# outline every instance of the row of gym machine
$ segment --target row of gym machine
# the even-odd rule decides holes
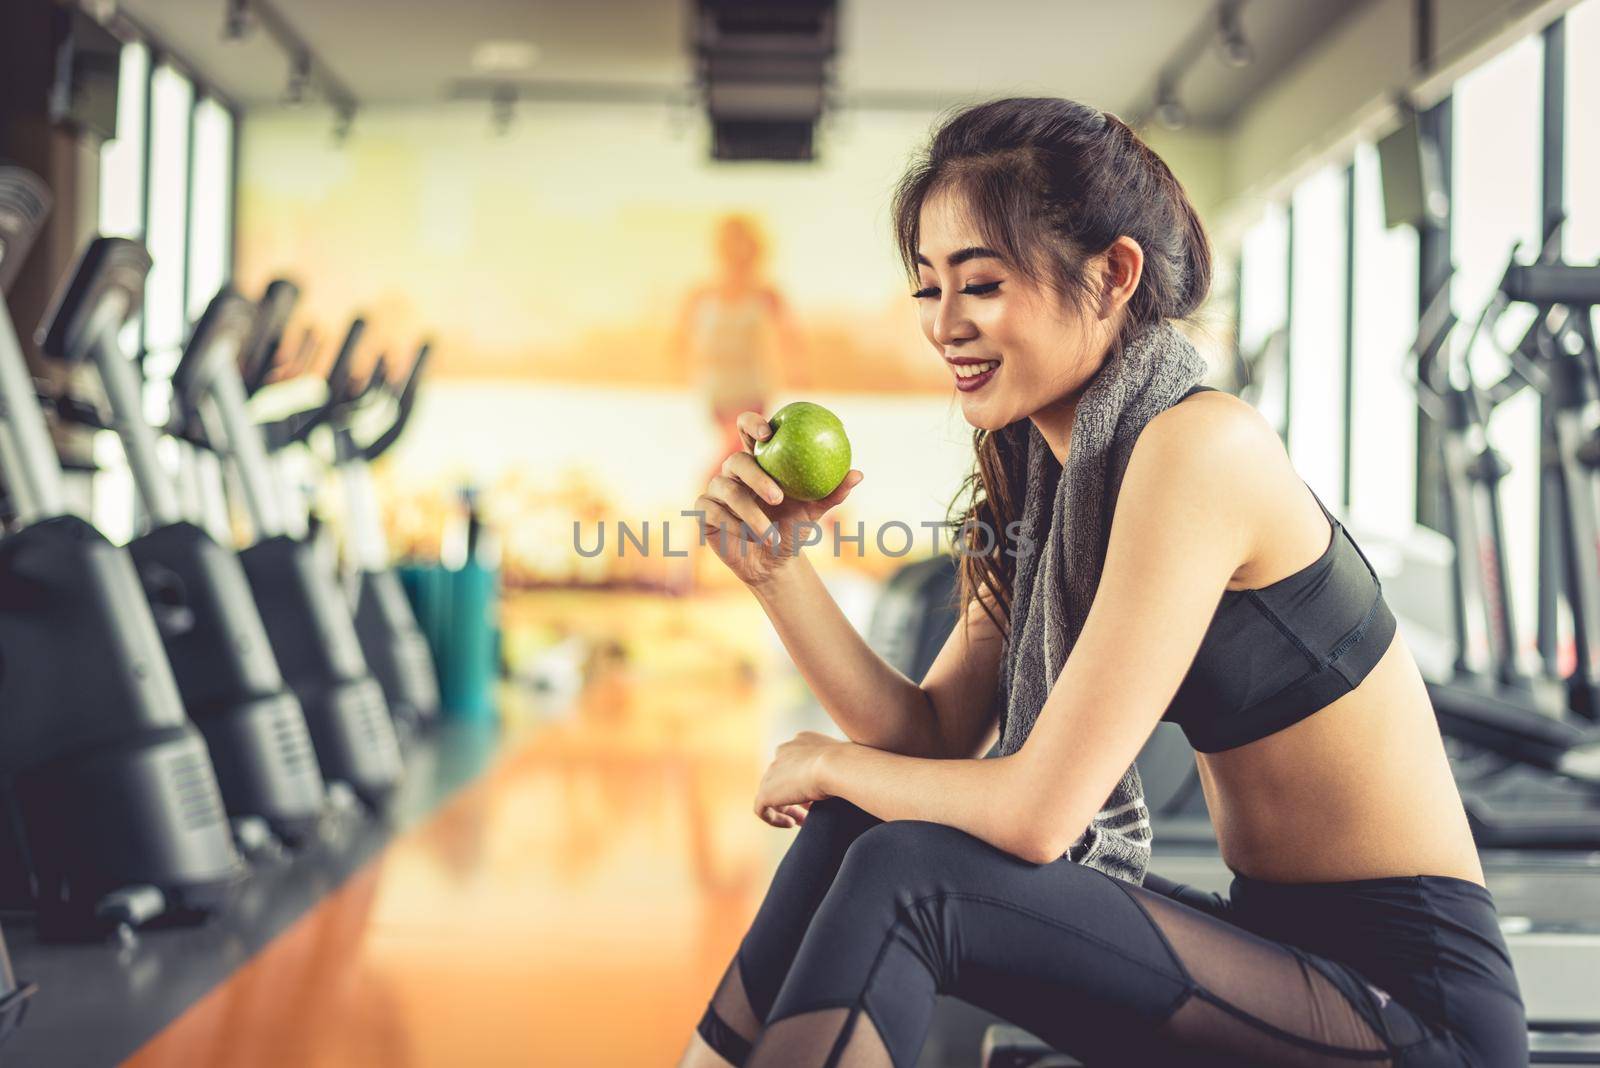
[[[410,414],[428,351],[424,345],[403,375],[391,375],[382,359],[359,384],[350,369],[364,324],[357,319],[338,354],[318,403],[261,425],[251,417],[250,396],[283,374],[280,343],[298,295],[290,282],[274,282],[259,303],[226,288],[213,299],[191,333],[172,378],[171,417],[159,428],[146,420],[141,362],[125,347],[126,325],[139,314],[151,258],[136,241],[100,236],[85,250],[35,334],[42,357],[64,368],[93,368],[104,403],[40,398],[28,370],[15,326],[0,300],[0,476],[6,521],[0,552],[0,904],[8,918],[31,920],[42,938],[131,937],[142,924],[200,919],[223,906],[258,852],[295,850],[328,821],[380,813],[402,779],[408,743],[437,719],[440,701],[432,657],[389,562],[368,464],[395,443]],[[114,545],[84,516],[73,513],[45,411],[64,419],[116,432],[137,492],[141,531],[125,546]],[[32,173],[0,163],[0,294],[15,279],[50,207],[50,193]],[[279,456],[314,441],[327,447],[329,464],[347,492],[343,561],[311,517],[304,494],[282,474]],[[12,980],[0,949],[0,1025],[30,991]]]
[[[1461,325],[1449,307],[1447,277],[1423,314],[1411,365],[1418,402],[1438,429],[1446,532],[1452,540],[1453,661],[1427,683],[1442,729],[1453,742],[1463,796],[1477,841],[1484,848],[1600,850],[1600,364],[1592,313],[1600,298],[1600,266],[1563,263],[1558,220],[1529,264],[1520,263],[1514,247],[1498,286],[1459,344],[1449,344]],[[1501,485],[1512,468],[1491,442],[1489,429],[1495,410],[1525,389],[1537,393],[1541,402],[1539,450],[1546,542],[1552,549],[1539,620],[1537,666],[1530,671],[1511,592]],[[1470,362],[1481,337],[1504,356],[1506,373],[1485,386]],[[1518,304],[1533,311],[1532,323],[1508,344],[1499,337],[1502,318]],[[1557,641],[1557,605],[1570,618],[1570,654]]]

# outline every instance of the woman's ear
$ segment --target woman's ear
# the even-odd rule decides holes
[[[1143,257],[1142,247],[1131,237],[1122,234],[1102,254],[1104,261],[1101,273],[1101,319],[1108,318],[1128,302],[1136,291],[1142,275]]]

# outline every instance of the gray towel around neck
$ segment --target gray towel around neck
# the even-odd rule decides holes
[[[1091,381],[1077,405],[1064,469],[1033,422],[1025,419],[1002,430],[1027,451],[1025,495],[1013,592],[1010,633],[1001,663],[999,696],[1003,717],[1000,757],[1018,751],[1027,739],[1079,635],[1101,578],[1117,494],[1137,436],[1152,418],[1181,399],[1205,375],[1207,364],[1186,338],[1167,322],[1141,327]],[[1132,883],[1141,883],[1149,860],[1152,834],[1137,766],[1130,766],[1080,839],[1068,851],[1067,858]]]

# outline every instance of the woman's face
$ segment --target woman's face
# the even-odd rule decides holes
[[[994,431],[1076,395],[1099,367],[1111,337],[1106,321],[1093,314],[1082,314],[1064,297],[1031,283],[986,249],[955,196],[940,193],[926,199],[921,212],[917,296],[922,330],[944,361],[958,392],[964,416],[973,427]],[[1090,272],[1097,270],[1101,254],[1089,263]]]
[[[730,273],[740,275],[748,273],[756,264],[760,253],[760,245],[757,237],[746,224],[739,220],[727,220],[720,228],[717,244],[719,257],[724,269]]]

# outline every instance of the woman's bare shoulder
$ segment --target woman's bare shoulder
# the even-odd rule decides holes
[[[1220,391],[1204,391],[1185,399],[1160,413],[1148,423],[1135,446],[1154,452],[1172,449],[1213,459],[1216,463],[1225,463],[1245,476],[1264,476],[1288,466],[1287,454],[1277,433],[1257,409],[1234,395]]]
[[[1146,437],[1156,458],[1181,454],[1225,472],[1226,478],[1206,482],[1226,493],[1235,516],[1254,530],[1248,541],[1256,547],[1240,570],[1240,580],[1292,571],[1285,563],[1306,556],[1306,547],[1314,544],[1319,554],[1327,542],[1327,523],[1313,497],[1294,467],[1281,438],[1262,414],[1241,398],[1219,391],[1207,391],[1190,397],[1151,419],[1135,448],[1146,446]]]
[[[1143,450],[1157,458],[1181,456],[1191,464],[1195,461],[1226,477],[1205,480],[1211,488],[1223,487],[1242,518],[1270,526],[1281,516],[1285,499],[1306,492],[1275,429],[1256,408],[1236,396],[1220,391],[1206,391],[1192,396],[1156,415],[1141,434],[1134,451]],[[1315,513],[1315,504],[1307,497]]]

